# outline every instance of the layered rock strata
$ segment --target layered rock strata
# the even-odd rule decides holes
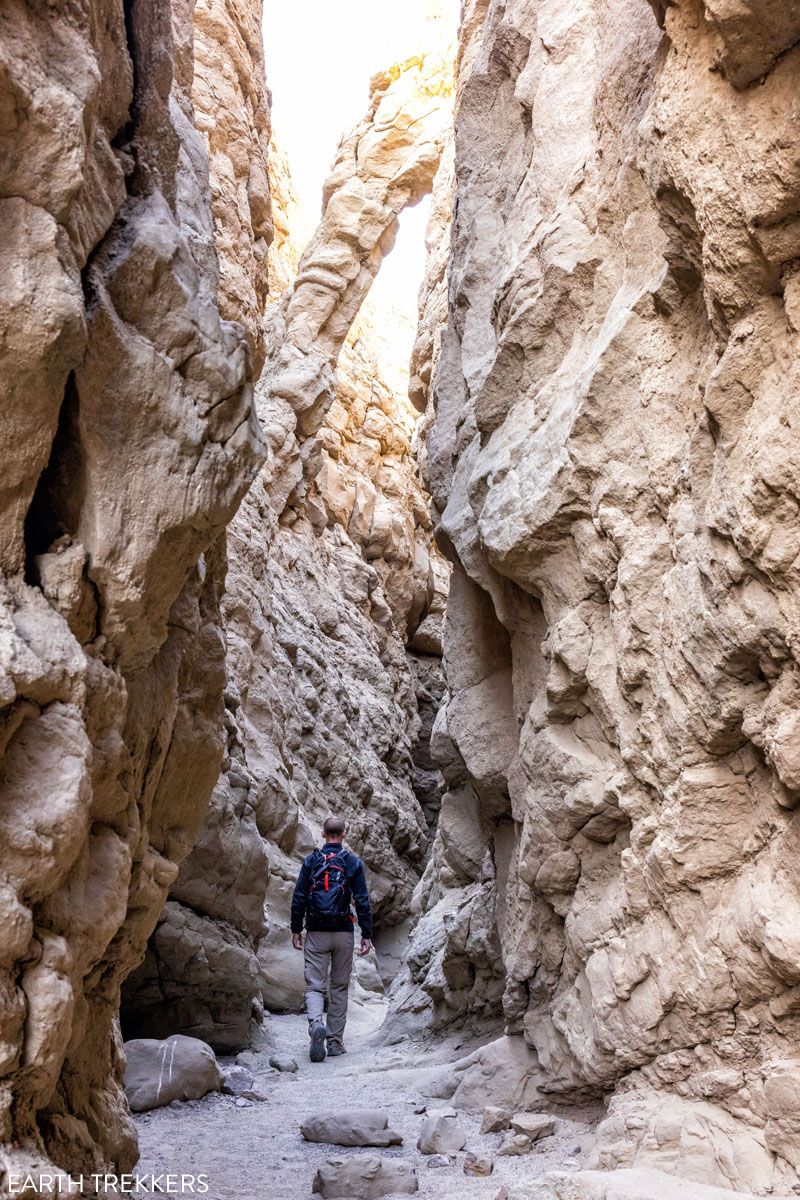
[[[451,120],[452,68],[449,57],[430,53],[374,78],[367,117],[342,143],[325,189],[322,221],[302,255],[298,251],[298,207],[285,160],[276,149],[273,184],[276,240],[269,267],[274,303],[267,315],[268,361],[258,388],[259,409],[272,454],[227,533],[227,589],[223,602],[228,645],[226,699],[227,750],[205,830],[175,883],[143,964],[126,987],[125,1028],[131,1034],[159,1037],[180,1030],[226,1050],[246,1045],[262,1009],[297,1008],[303,1003],[302,958],[291,949],[288,933],[289,903],[301,857],[317,843],[323,817],[337,811],[348,819],[349,842],[365,860],[378,922],[390,926],[402,921],[420,872],[440,797],[440,777],[427,746],[440,691],[441,626],[448,571],[433,545],[426,497],[417,477],[411,442],[417,417],[404,392],[381,365],[387,358],[369,311],[359,311],[384,256],[393,246],[399,213],[431,189]]]
[[[219,315],[206,153],[193,123],[190,9],[158,0],[44,8],[11,0],[0,14],[1,97],[0,207],[2,279],[3,485],[0,515],[0,680],[1,1008],[0,1162],[5,1171],[96,1171],[134,1164],[137,1148],[120,1083],[123,1062],[115,1027],[121,980],[141,957],[166,895],[202,823],[222,754],[224,647],[219,621],[219,576],[212,549],[264,454],[253,411],[250,356],[242,328]]]
[[[510,0],[467,5],[456,118],[455,211],[448,279],[448,317],[431,389],[435,415],[426,450],[437,532],[455,565],[444,634],[448,700],[433,734],[449,782],[432,859],[417,900],[423,908],[402,997],[406,1009],[427,1004],[440,1019],[492,1009],[500,996],[515,1052],[527,1046],[527,1083],[543,1104],[614,1095],[594,1156],[599,1167],[655,1166],[710,1185],[783,1195],[800,1186],[798,1015],[800,898],[795,848],[798,795],[798,374],[800,211],[798,103],[800,19],[794,6],[755,0],[746,4]]]

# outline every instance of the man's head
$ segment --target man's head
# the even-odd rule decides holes
[[[326,842],[330,843],[343,841],[346,830],[346,824],[343,818],[334,816],[329,816],[325,821],[323,827],[323,831]]]

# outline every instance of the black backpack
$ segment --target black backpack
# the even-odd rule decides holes
[[[332,925],[350,916],[351,892],[347,876],[347,864],[348,852],[343,847],[336,851],[326,853],[320,849],[314,850],[310,867],[310,884],[308,904],[308,911],[319,923],[324,924],[330,921]]]

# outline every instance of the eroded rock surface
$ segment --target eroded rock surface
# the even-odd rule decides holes
[[[262,26],[262,4],[253,0],[195,0],[193,11],[194,64],[192,98],[197,128],[204,134],[208,149],[214,240],[220,265],[218,299],[221,315],[244,325],[253,358],[255,378],[260,374],[265,355],[264,311],[269,289],[268,248],[273,239],[269,169],[271,155],[269,102],[264,73]]]
[[[448,699],[433,736],[447,781],[434,852],[416,900],[421,913],[398,1005],[441,1020],[502,1009],[544,1106],[619,1092],[600,1131],[594,1162],[605,1168],[652,1166],[708,1185],[784,1194],[799,1183],[800,1127],[796,1124],[800,898],[796,862],[798,688],[798,371],[800,216],[797,6],[771,3],[481,2],[465,6],[455,145],[456,198],[448,281],[448,317],[430,390],[435,414],[426,449],[438,536],[455,563],[444,637]]]
[[[141,957],[169,886],[201,827],[222,754],[224,653],[212,543],[229,520],[265,452],[252,407],[252,371],[243,329],[219,314],[206,153],[193,123],[191,31],[187,8],[158,0],[127,7],[107,1],[51,8],[11,1],[0,14],[2,125],[0,136],[0,257],[2,268],[3,485],[0,506],[0,858],[1,1047],[0,1134],[3,1167],[23,1174],[55,1166],[77,1173],[132,1166],[137,1148],[121,1085],[123,1058],[115,1026],[121,980]]]

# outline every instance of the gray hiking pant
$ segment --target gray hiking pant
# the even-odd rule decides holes
[[[304,958],[307,1013],[309,1020],[323,1019],[326,988],[329,994],[327,1021],[328,1037],[342,1040],[346,1019],[348,1000],[348,989],[353,963],[354,935],[352,931],[332,932],[306,931],[304,947]]]

